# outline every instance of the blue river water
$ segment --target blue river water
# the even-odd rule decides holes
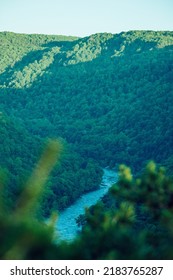
[[[105,168],[106,169],[103,169],[104,173],[103,175],[101,184],[99,189],[88,193],[83,195],[72,205],[59,214],[58,220],[56,226],[57,237],[61,240],[72,240],[77,234],[79,229],[76,223],[76,219],[80,214],[84,214],[85,210],[85,208],[89,207],[95,204],[108,190],[112,185],[114,183],[117,181],[117,174],[115,171]]]

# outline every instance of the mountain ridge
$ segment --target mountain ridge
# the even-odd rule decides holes
[[[47,52],[47,56],[51,56],[53,60],[56,54],[66,53],[65,64],[74,64],[82,62],[90,61],[96,58],[100,55],[108,53],[112,57],[110,58],[121,56],[127,52],[131,51],[131,53],[136,51],[139,53],[143,51],[148,51],[141,49],[139,44],[144,44],[146,42],[145,46],[153,50],[154,46],[156,48],[162,48],[169,45],[173,44],[172,36],[173,32],[169,32],[137,31],[130,31],[126,33],[122,32],[114,35],[110,33],[101,33],[92,35],[87,37],[75,39],[73,37],[69,37],[45,35],[34,35],[34,39],[36,42],[42,38],[42,44],[44,40],[51,40],[46,44],[39,45],[36,50],[31,52],[30,56],[32,56],[36,61],[41,59],[41,54],[43,60]],[[24,35],[25,42],[28,36],[28,42],[31,35]],[[17,37],[22,39],[24,34],[18,34]],[[129,46],[133,43],[133,49],[131,50]],[[10,69],[13,66],[15,70],[15,65],[10,65],[9,64]],[[165,35],[168,38],[165,45]],[[136,44],[137,50],[134,49],[134,44]],[[11,33],[7,33],[7,37],[11,35]],[[50,46],[50,44],[54,44],[54,47]],[[13,33],[13,37],[15,37],[15,33]],[[35,57],[33,56],[35,51]],[[0,33],[1,35],[4,33]],[[135,42],[137,39],[137,43]],[[150,42],[151,45],[148,44]],[[29,63],[29,57],[28,60]]]

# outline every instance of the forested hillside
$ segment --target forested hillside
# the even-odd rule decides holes
[[[37,136],[32,135],[22,126],[20,126],[16,121],[15,123],[9,118],[1,113],[0,118],[0,152],[1,156],[0,159],[1,173],[7,178],[5,182],[6,197],[8,197],[8,201],[6,203],[10,208],[14,206],[12,202],[16,200],[25,187],[25,183],[30,176],[32,171],[35,167],[40,155],[44,149],[48,139],[43,139]],[[100,179],[102,172],[96,163],[91,160],[86,161],[69,146],[66,142],[61,139],[59,139],[62,144],[63,149],[60,163],[57,164],[54,171],[48,181],[42,200],[42,206],[39,212],[42,216],[49,216],[52,210],[61,210],[73,202],[79,197],[81,193],[97,188],[100,182]]]
[[[44,211],[47,215],[52,208],[64,208],[83,192],[96,188],[99,184],[102,173],[100,168],[108,165],[112,167],[121,163],[131,166],[135,172],[139,172],[146,162],[151,159],[167,167],[171,174],[173,166],[173,128],[172,124],[173,114],[173,32],[132,31],[114,35],[106,33],[93,35],[85,38],[66,37],[60,36],[32,35],[17,34],[5,32],[0,33],[0,109],[4,117],[0,124],[2,146],[1,151],[1,167],[8,169],[15,187],[18,179],[23,174],[32,170],[40,149],[47,138],[61,138],[65,146],[64,158],[60,167],[56,167],[48,185],[47,202],[44,203]]]

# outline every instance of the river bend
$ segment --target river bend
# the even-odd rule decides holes
[[[58,234],[58,237],[62,240],[70,240],[74,238],[77,234],[79,228],[78,227],[76,223],[76,219],[79,215],[84,214],[85,208],[94,205],[108,190],[111,186],[111,185],[117,181],[117,173],[114,171],[107,168],[103,169],[104,173],[103,175],[101,184],[99,189],[88,193],[83,195],[73,204],[62,212],[60,213],[57,224],[56,225],[56,230]]]

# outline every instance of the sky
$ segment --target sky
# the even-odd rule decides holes
[[[20,33],[29,33],[66,35],[70,35],[84,37],[92,34],[106,32],[115,34],[123,31],[136,30],[166,30],[173,31],[173,0],[0,0],[0,31],[8,31]]]

